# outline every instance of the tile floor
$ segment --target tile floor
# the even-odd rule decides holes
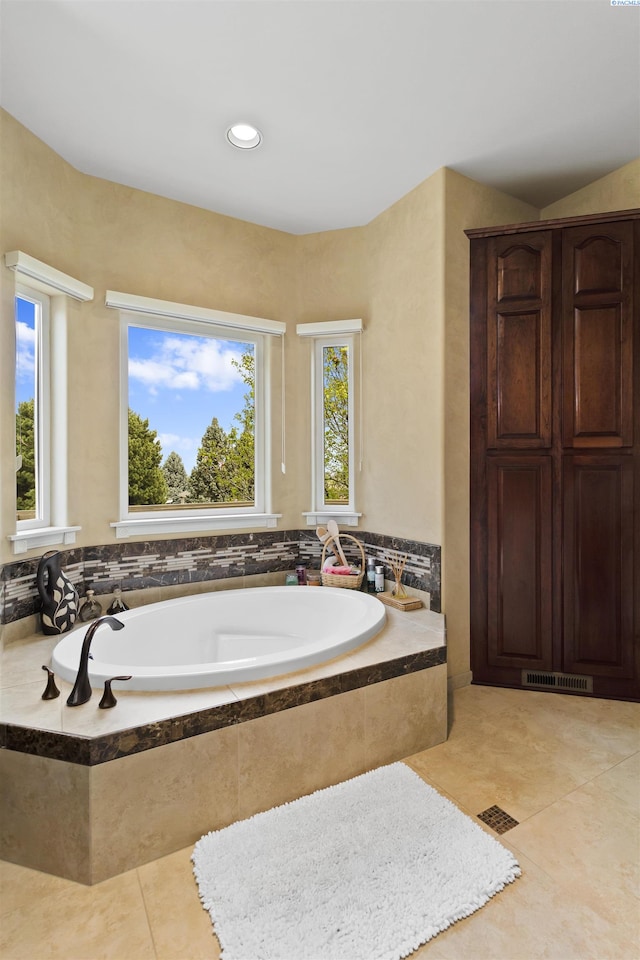
[[[640,955],[640,705],[544,693],[471,686],[455,691],[450,703],[450,735],[447,742],[406,759],[424,779],[473,816],[496,804],[519,823],[501,836],[501,842],[513,850],[521,865],[524,875],[470,918],[457,923],[413,954],[411,960],[533,960],[539,958],[613,960],[637,960]],[[0,863],[0,959],[5,960],[63,958],[67,960],[219,960],[219,949],[208,916],[201,908],[191,870],[190,847],[95,886],[86,887],[7,863]]]

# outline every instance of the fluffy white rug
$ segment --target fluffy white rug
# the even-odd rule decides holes
[[[226,960],[400,960],[458,920],[470,915],[521,874],[513,855],[403,763],[394,763],[210,833],[198,840],[192,858],[201,901],[210,914]]]

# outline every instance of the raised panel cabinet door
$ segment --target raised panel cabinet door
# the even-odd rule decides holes
[[[565,228],[562,238],[562,257],[563,374],[564,386],[563,415],[563,446],[576,448],[615,448],[631,446],[633,442],[633,225],[630,221]]]
[[[515,667],[548,670],[552,668],[552,576],[551,533],[552,464],[550,456],[494,456],[487,459],[488,511],[488,633],[488,664],[497,667]]]
[[[633,560],[633,459],[627,455],[575,455],[566,455],[563,465],[564,500],[563,586],[564,594],[564,668],[566,672],[605,677],[629,678],[634,675],[633,598],[634,565]]]
[[[548,231],[515,237],[496,237],[489,240],[487,284],[487,441],[489,449],[523,449],[548,448],[551,442],[551,235]]]

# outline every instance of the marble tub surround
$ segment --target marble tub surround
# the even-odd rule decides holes
[[[424,609],[407,614],[387,609],[387,622],[380,634],[356,650],[313,667],[274,678],[200,690],[156,692],[117,691],[118,704],[112,710],[98,710],[100,691],[96,688],[90,702],[71,709],[65,702],[72,686],[57,676],[60,698],[49,701],[40,700],[47,679],[41,664],[48,664],[57,638],[37,635],[5,645],[0,673],[0,741],[6,748],[82,764],[93,765],[271,713],[444,663],[446,659],[443,615]]]
[[[120,693],[114,710],[98,710],[98,691],[83,707],[69,708],[64,704],[70,685],[60,681],[61,697],[53,702],[39,700],[46,678],[40,666],[56,638],[41,636],[7,645],[3,658],[0,725],[5,749],[0,750],[0,817],[3,823],[1,858],[90,885],[183,847],[208,831],[441,742],[446,738],[446,652],[442,615],[424,609],[407,613],[391,610],[382,633],[357,650],[319,666],[273,679],[205,690],[167,693]],[[32,667],[43,676],[30,679]]]
[[[172,586],[186,585],[194,589],[200,584],[225,583],[260,575],[283,574],[300,564],[320,568],[321,546],[316,536],[307,530],[291,530],[180,539],[120,543],[72,549],[64,552],[63,569],[83,597],[88,586],[94,589],[98,599],[111,594],[115,586],[121,586],[128,604],[131,591],[139,592]],[[407,586],[430,593],[430,609],[440,611],[440,546],[363,531],[355,531],[367,554],[386,566],[400,554],[408,557],[403,580]],[[0,621],[7,624],[37,614],[40,604],[36,586],[36,572],[40,557],[35,557],[4,565],[0,570]]]

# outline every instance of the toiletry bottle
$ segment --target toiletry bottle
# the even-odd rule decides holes
[[[375,565],[375,592],[378,593],[384,592],[384,565]]]
[[[128,605],[123,601],[122,596],[121,588],[118,586],[114,588],[114,598],[107,610],[107,614],[112,615],[126,611],[129,609]]]
[[[366,576],[367,584],[367,590],[370,594],[376,592],[375,583],[375,558],[369,557],[367,560]]]
[[[91,589],[86,589],[86,598],[79,611],[78,615],[78,619],[83,622],[89,621],[100,617],[102,613],[102,606],[95,598],[95,591]]]

